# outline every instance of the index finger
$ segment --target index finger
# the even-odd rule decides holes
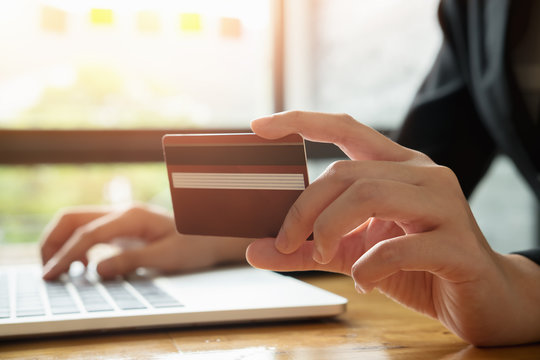
[[[305,139],[318,142],[333,143],[340,147],[352,160],[368,160],[403,161],[411,159],[416,152],[400,145],[373,129],[357,121],[347,114],[329,114],[316,112],[288,111],[256,119],[251,122],[252,130],[261,137],[273,139],[278,138],[294,133],[300,133]]]
[[[42,263],[45,265],[72,235],[76,229],[106,214],[106,209],[95,207],[97,208],[86,208],[70,209],[58,214],[45,228],[42,234],[40,242],[40,247]]]

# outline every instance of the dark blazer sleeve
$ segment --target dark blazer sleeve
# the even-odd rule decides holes
[[[465,195],[469,196],[490,165],[496,153],[496,146],[480,119],[468,89],[466,71],[460,64],[457,56],[462,56],[456,52],[460,45],[458,39],[452,39],[445,26],[444,15],[439,9],[439,18],[444,35],[444,39],[439,53],[432,68],[420,88],[397,136],[396,141],[405,146],[418,150],[430,156],[436,163],[449,167],[456,173]]]
[[[456,173],[464,193],[468,197],[488,169],[497,151],[497,146],[482,121],[469,90],[468,46],[465,34],[468,24],[459,22],[466,18],[465,2],[454,2],[451,10],[463,16],[453,16],[444,10],[444,0],[439,9],[439,20],[443,34],[443,41],[438,55],[430,71],[421,86],[415,98],[396,139],[400,144],[420,151],[428,155],[438,164],[448,166]],[[515,253],[526,257],[540,265],[540,248]]]
[[[534,262],[539,265],[540,265],[540,248],[536,248],[536,249],[525,250],[516,252],[513,253],[516,254],[521,255],[526,257],[530,260]]]

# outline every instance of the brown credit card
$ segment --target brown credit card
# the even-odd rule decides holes
[[[299,135],[295,134],[275,140],[264,139],[252,133],[233,134],[183,134],[165,135],[162,140],[169,181],[175,220],[178,232],[184,234],[256,238],[276,236],[290,207],[309,183],[306,160],[304,139]]]

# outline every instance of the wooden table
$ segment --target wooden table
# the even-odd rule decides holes
[[[348,312],[337,318],[312,321],[220,326],[180,329],[168,329],[139,332],[90,335],[62,338],[7,341],[0,342],[0,359],[42,359],[46,358],[65,359],[220,359],[253,359],[274,360],[296,359],[300,360],[317,359],[443,359],[447,360],[484,359],[540,359],[540,344],[501,348],[480,349],[466,344],[437,322],[403,307],[375,291],[366,295],[360,295],[355,292],[351,278],[339,275],[310,273],[300,276],[302,280],[349,298]],[[0,248],[0,264],[19,262],[21,258],[28,259],[28,247],[4,247]]]

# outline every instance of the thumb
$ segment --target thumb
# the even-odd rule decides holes
[[[313,249],[314,245],[312,241],[304,242],[301,247],[294,252],[289,254],[284,254],[278,251],[275,247],[275,238],[266,238],[256,240],[249,245],[246,251],[246,259],[252,267],[276,271],[298,271],[317,270],[342,273],[350,276],[351,268],[355,261],[360,255],[354,256],[343,256],[339,252],[346,252],[342,246],[337,255],[328,264],[320,264],[313,259]]]

